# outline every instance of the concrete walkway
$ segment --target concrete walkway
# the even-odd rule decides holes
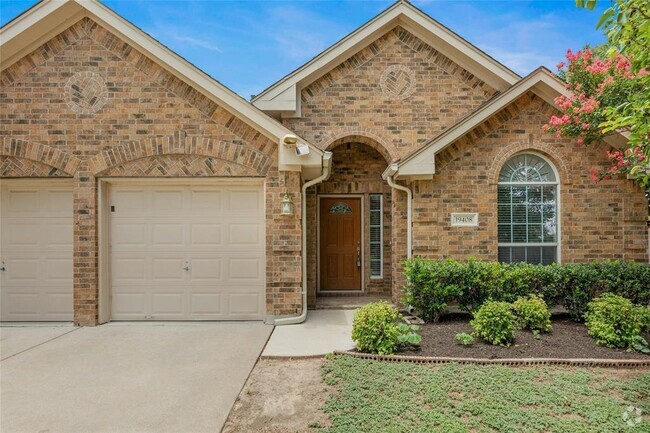
[[[0,327],[3,360],[0,364],[0,432],[142,432],[219,432],[233,404],[273,328],[258,322],[232,323],[173,324],[112,324],[91,328],[49,327]]]
[[[356,347],[351,338],[354,310],[309,310],[305,323],[294,325],[276,326],[263,352],[261,357],[299,357],[323,355],[338,350],[349,350]]]

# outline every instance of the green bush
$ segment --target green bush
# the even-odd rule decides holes
[[[405,302],[409,305],[417,306],[421,317],[427,321],[438,321],[442,313],[446,308],[449,301],[454,299],[461,294],[459,285],[455,282],[462,278],[462,267],[458,262],[448,261],[445,266],[436,267],[434,263],[418,259],[406,261],[407,286],[405,292]]]
[[[414,258],[406,262],[405,272],[407,279],[405,302],[414,307],[424,320],[437,321],[450,303],[455,303],[463,310],[472,312],[488,300],[513,302],[519,297],[535,294],[542,296],[549,306],[564,305],[573,319],[579,322],[583,320],[589,302],[604,292],[612,292],[627,298],[640,305],[650,305],[650,265],[624,261],[609,261],[580,264],[554,264],[546,266],[525,264],[508,264],[471,259],[464,262],[453,260],[436,261]]]
[[[513,341],[514,337],[515,325],[516,319],[512,311],[512,305],[506,302],[492,301],[488,301],[474,313],[474,317],[470,324],[474,330],[473,335],[495,345],[508,345]]]
[[[473,344],[474,340],[474,339],[470,334],[464,333],[459,333],[455,335],[455,340],[460,344],[464,346],[469,346]]]
[[[396,352],[398,345],[398,340],[400,333],[397,322],[401,317],[398,311],[385,300],[365,305],[357,310],[354,315],[352,333],[352,340],[356,342],[359,351],[381,354],[392,354]]]
[[[638,313],[640,317],[641,323],[641,332],[644,333],[650,333],[650,306],[642,307],[644,306],[639,306],[638,309]]]
[[[513,303],[513,307],[520,329],[529,329],[532,331],[549,332],[551,329],[551,323],[550,319],[551,315],[547,305],[542,297],[534,294],[526,297],[520,297]]]
[[[406,323],[402,322],[397,324],[398,334],[398,338],[397,338],[399,346],[420,346],[422,339],[421,335],[418,332],[420,328],[418,325],[410,325]]]
[[[589,334],[596,339],[597,343],[612,348],[630,348],[633,344],[637,342],[637,337],[640,335],[642,318],[639,310],[630,300],[611,293],[605,293],[589,303],[586,315],[586,324]]]

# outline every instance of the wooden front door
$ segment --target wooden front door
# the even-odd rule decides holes
[[[320,291],[332,291],[361,290],[361,198],[333,197],[321,197],[320,202]]]

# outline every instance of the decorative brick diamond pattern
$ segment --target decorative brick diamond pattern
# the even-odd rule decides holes
[[[75,74],[68,80],[65,87],[68,107],[75,113],[80,114],[94,114],[103,108],[108,99],[108,90],[105,82],[102,76],[95,72],[91,71],[83,71]]]
[[[384,94],[388,99],[397,100],[403,100],[408,98],[415,90],[415,74],[408,66],[402,65],[392,65],[385,69],[380,78],[380,85]]]

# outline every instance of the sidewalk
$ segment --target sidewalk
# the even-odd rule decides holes
[[[352,325],[354,310],[309,310],[306,321],[302,324],[292,325],[276,326],[262,354],[262,358],[287,357],[310,357],[324,355],[337,350],[349,350],[356,347],[351,339]]]

